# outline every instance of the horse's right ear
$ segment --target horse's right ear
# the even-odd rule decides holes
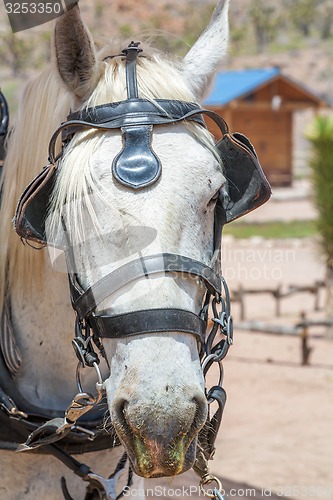
[[[201,101],[208,92],[212,78],[224,59],[227,51],[229,35],[228,14],[229,0],[219,0],[219,1],[214,11],[210,22],[203,34],[197,40],[184,58],[182,71],[187,83],[198,101]]]
[[[76,95],[79,99],[83,99],[87,98],[95,87],[99,76],[98,68],[99,64],[97,60],[96,53],[93,40],[88,30],[82,21],[78,5],[77,4],[58,19],[55,26],[54,35],[54,46],[57,69],[63,81],[69,90]]]

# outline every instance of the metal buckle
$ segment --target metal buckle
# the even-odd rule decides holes
[[[222,491],[222,484],[220,480],[217,477],[212,475],[208,473],[202,477],[199,484],[201,493],[205,496],[212,499],[216,498],[224,500],[223,499],[223,497],[221,493]],[[205,490],[204,486],[206,485],[210,485],[212,482],[216,483],[217,487],[215,487],[212,493],[206,490]]]
[[[74,349],[76,355],[79,361],[83,366],[87,366],[92,367],[95,363],[99,364],[99,359],[93,348],[92,344],[93,338],[90,334],[90,327],[86,321],[83,322],[77,315],[76,319],[75,330],[76,337],[72,341],[72,345]]]

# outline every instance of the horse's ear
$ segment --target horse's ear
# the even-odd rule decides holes
[[[80,99],[87,98],[95,87],[98,77],[98,64],[93,40],[88,30],[82,21],[78,5],[74,7],[58,19],[55,26],[54,37],[54,46],[57,69],[63,81],[71,92],[72,92]]]
[[[220,0],[215,9],[210,22],[205,31],[195,43],[184,58],[183,72],[188,84],[198,100],[202,99],[207,91],[212,78],[226,55],[228,44],[229,35],[228,14],[229,0]]]

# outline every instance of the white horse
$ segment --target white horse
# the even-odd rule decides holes
[[[37,251],[22,243],[11,227],[17,200],[23,189],[45,164],[50,136],[70,112],[126,99],[125,65],[123,59],[109,57],[119,54],[122,45],[111,43],[98,50],[81,19],[79,8],[75,7],[56,21],[53,45],[53,63],[26,87],[10,141],[4,170],[1,214],[0,303],[2,308],[9,295],[13,329],[22,360],[14,381],[15,388],[25,400],[38,407],[64,411],[77,391],[75,381],[76,357],[70,345],[73,334],[74,315],[69,301],[67,275],[51,264],[47,249]],[[77,133],[65,151],[53,198],[53,209],[65,205],[66,228],[72,241],[77,242],[76,267],[81,285],[86,289],[107,274],[138,257],[165,252],[181,254],[209,265],[213,250],[214,202],[225,181],[221,165],[213,151],[215,142],[201,125],[181,123],[154,127],[153,146],[164,168],[159,183],[139,191],[125,189],[111,174],[112,160],[122,148],[120,131],[85,131]],[[177,475],[193,467],[196,438],[206,419],[207,404],[197,342],[194,336],[175,331],[116,339],[104,339],[104,346],[110,366],[104,382],[112,422],[129,454],[136,474],[148,478]],[[227,0],[220,0],[214,12],[210,24],[182,61],[174,61],[146,46],[137,63],[138,96],[152,101],[157,98],[197,102],[202,99],[215,72],[225,56],[228,41]],[[61,499],[60,477],[65,476],[71,496],[77,500],[84,498],[86,485],[54,457],[29,452],[19,454],[1,450],[0,497],[9,500],[40,498],[50,500]],[[161,273],[125,286],[99,304],[99,311],[112,315],[145,309],[179,308],[199,314],[205,288],[187,275],[175,278]],[[95,472],[108,476],[123,453],[122,446],[114,449],[81,456],[80,460],[88,463]],[[82,385],[94,394],[95,371],[88,369]],[[59,227],[62,222],[53,215],[52,227]],[[136,476],[134,483],[138,488],[140,478]]]

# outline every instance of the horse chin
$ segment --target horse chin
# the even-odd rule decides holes
[[[196,445],[196,438],[189,440],[186,436],[182,436],[174,441],[173,445],[167,445],[155,439],[143,438],[139,436],[133,436],[130,448],[126,446],[127,452],[131,462],[134,472],[138,475],[145,478],[154,478],[174,476],[184,473],[192,467],[195,459]]]

